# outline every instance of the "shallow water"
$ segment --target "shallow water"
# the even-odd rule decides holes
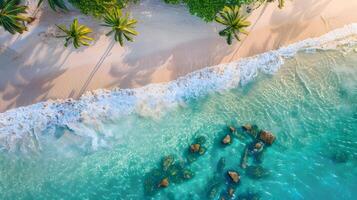
[[[241,181],[235,192],[235,197],[248,191],[258,193],[262,199],[352,199],[356,195],[357,179],[357,142],[356,138],[357,122],[357,52],[338,50],[318,51],[314,53],[300,53],[288,60],[275,75],[261,75],[254,81],[242,87],[189,100],[184,104],[168,110],[154,117],[135,114],[105,121],[98,121],[91,125],[82,125],[82,130],[95,135],[102,147],[94,150],[90,147],[91,140],[68,130],[58,128],[55,139],[51,136],[43,140],[41,146],[42,151],[25,155],[0,153],[0,199],[209,199],[208,192],[217,181],[221,184],[215,199],[218,199],[221,192],[226,190],[226,181],[223,174],[216,174],[216,164],[222,156],[226,159],[225,171],[229,169],[237,170],[241,175]],[[226,147],[220,146],[220,141],[227,132],[227,125],[241,126],[246,123],[256,124],[261,128],[273,132],[277,138],[274,144],[266,149],[261,165],[268,171],[268,176],[260,179],[251,179],[239,165],[240,158],[246,144],[251,140],[247,137],[233,139],[233,144]],[[161,159],[167,155],[173,155],[179,160],[184,160],[189,146],[196,136],[205,135],[207,152],[188,167],[195,175],[191,180],[178,184],[171,184],[166,188],[151,196],[144,193],[144,179],[149,171],[160,166]]]

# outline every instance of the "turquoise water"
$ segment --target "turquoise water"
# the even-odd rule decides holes
[[[42,146],[43,151],[28,155],[0,154],[0,199],[210,199],[209,195],[215,187],[218,194],[211,199],[218,199],[227,189],[227,179],[224,174],[228,170],[237,170],[241,176],[240,184],[236,186],[234,199],[244,199],[240,196],[248,193],[257,195],[262,199],[352,199],[356,196],[357,178],[357,52],[324,51],[311,54],[300,53],[290,60],[273,76],[261,75],[246,86],[190,100],[185,104],[163,112],[155,117],[146,117],[134,114],[129,116],[98,123],[94,131],[101,139],[103,132],[112,134],[105,147],[94,150],[89,147],[90,139],[83,138],[70,131],[58,129],[55,140],[49,136]],[[238,127],[246,123],[256,124],[260,128],[271,131],[277,138],[273,145],[265,148],[262,161],[259,165],[266,170],[266,176],[259,179],[252,178],[240,166],[241,155],[250,139],[244,132],[239,138],[234,137],[231,145],[224,147],[220,144],[222,137],[229,132],[226,126],[231,125]],[[189,146],[197,136],[205,136],[207,141],[204,145],[206,152],[190,165],[184,165],[187,169],[194,173],[193,178],[179,183],[172,183],[166,188],[159,188],[155,194],[147,194],[144,190],[144,183],[150,171],[160,167],[160,163],[164,156],[173,155],[179,164],[186,161]],[[226,160],[223,172],[217,173],[217,163],[222,157]]]

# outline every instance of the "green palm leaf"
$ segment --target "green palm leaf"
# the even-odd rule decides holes
[[[48,3],[52,10],[53,9],[55,11],[57,11],[57,8],[64,10],[68,10],[68,9],[65,4],[65,1],[63,0],[48,0]],[[37,7],[39,7],[43,2],[43,0],[39,0]]]
[[[128,14],[124,15],[123,17],[121,11],[119,8],[115,8],[107,11],[103,18],[105,23],[101,25],[108,27],[109,27],[113,29],[106,34],[108,36],[114,33],[114,38],[122,47],[124,44],[124,38],[128,41],[133,41],[133,36],[139,35],[137,34],[139,33],[135,30],[135,26],[137,22],[135,19],[130,19]]]
[[[72,23],[67,30],[67,27],[64,25],[55,25],[66,35],[59,36],[57,37],[61,37],[65,38],[65,42],[64,46],[67,47],[71,42],[75,48],[79,48],[82,44],[84,46],[88,46],[90,45],[89,42],[95,40],[87,35],[90,33],[92,33],[92,30],[88,27],[84,25],[80,25],[77,18],[75,18]]]
[[[240,33],[247,34],[249,34],[248,33],[245,28],[249,26],[250,26],[251,22],[247,21],[245,16],[240,15],[239,11],[241,7],[237,6],[225,6],[218,14],[215,19],[216,22],[225,26],[226,28],[220,31],[219,35],[223,37],[226,37],[226,40],[229,45],[232,44],[233,38],[233,37],[239,41],[241,41],[239,37]]]
[[[23,16],[20,14],[26,14],[26,12],[27,6],[23,6],[19,5],[18,0],[0,0],[0,26],[1,26],[7,31],[11,33],[11,34],[20,33],[20,34],[27,30],[26,25],[25,27],[25,22],[29,22],[31,19],[28,17]]]

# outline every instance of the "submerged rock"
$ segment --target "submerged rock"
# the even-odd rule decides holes
[[[227,171],[227,174],[232,182],[237,183],[239,183],[240,179],[240,176],[238,172],[234,171]]]
[[[186,168],[183,172],[183,179],[187,179],[185,180],[192,179],[194,175],[194,173],[193,172],[187,169]]]
[[[235,190],[234,189],[230,187],[228,190],[228,194],[230,198],[231,196],[231,199],[234,195]]]
[[[170,181],[170,182],[177,183],[181,183],[192,178],[193,178],[194,174],[190,169],[186,168],[186,167],[184,163],[174,163],[174,164],[170,166],[165,174],[165,177],[168,177]]]
[[[271,133],[267,131],[262,130],[259,135],[259,139],[263,141],[264,143],[268,145],[272,145],[275,140],[275,136]]]
[[[203,147],[200,148],[198,153],[201,155],[203,155],[206,151],[207,150]]]
[[[215,183],[208,189],[208,193],[207,195],[209,199],[215,199],[218,194],[218,193],[220,189],[220,183]]]
[[[249,166],[246,168],[246,172],[247,176],[253,179],[258,179],[266,177],[269,174],[268,171],[261,166],[259,165],[255,165],[257,166]]]
[[[245,147],[245,148],[241,156],[240,164],[241,168],[245,169],[247,167],[248,157],[248,147]]]
[[[216,171],[217,169],[217,173],[222,173],[225,167],[225,165],[226,161],[224,157],[221,157],[217,164]]]
[[[257,125],[246,124],[242,126],[243,130],[245,130],[253,139],[257,138],[257,137],[259,133],[259,129]]]
[[[264,148],[264,143],[259,141],[258,142],[256,141],[252,143],[249,146],[249,154],[251,155],[255,155],[262,152]]]
[[[233,133],[237,131],[235,127],[231,126],[229,126],[229,129],[231,133]]]
[[[348,161],[349,157],[347,152],[343,151],[338,151],[334,152],[331,156],[332,161],[336,163],[346,163]]]
[[[199,152],[201,145],[199,144],[192,144],[190,147],[190,151],[193,153]]]
[[[165,171],[167,171],[169,168],[170,167],[173,165],[174,161],[174,157],[171,155],[167,156],[166,155],[163,159],[162,164],[162,169]]]
[[[222,141],[222,144],[226,145],[231,144],[232,140],[231,136],[228,134],[222,139],[221,143]]]
[[[241,127],[246,131],[251,131],[252,129],[252,125],[250,124],[246,124]]]
[[[256,192],[255,192],[248,191],[244,193],[239,195],[238,196],[237,200],[260,200],[261,198],[260,194]]]
[[[169,186],[169,179],[167,178],[163,178],[165,179],[162,179],[158,187],[164,187],[164,188]]]
[[[191,153],[187,155],[187,161],[188,163],[192,163],[197,160],[198,156],[197,158],[197,155]]]

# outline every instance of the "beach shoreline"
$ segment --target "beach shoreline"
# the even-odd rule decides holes
[[[136,41],[122,48],[104,35],[107,30],[92,22],[90,17],[85,17],[74,11],[59,21],[57,15],[63,15],[46,10],[30,28],[29,32],[21,36],[12,36],[0,33],[0,65],[2,69],[0,76],[0,113],[13,108],[34,104],[41,101],[72,98],[77,99],[87,91],[99,89],[126,88],[138,88],[154,83],[160,83],[172,81],[205,67],[228,63],[294,43],[308,38],[320,36],[332,30],[357,21],[357,2],[341,2],[337,0],[296,0],[287,3],[285,8],[281,10],[272,4],[258,8],[249,19],[253,24],[250,34],[240,43],[235,43],[231,46],[226,45],[224,39],[218,36],[219,26],[213,23],[205,23],[200,19],[190,15],[184,7],[167,5],[151,1],[144,1],[130,8],[134,15],[139,21],[138,30],[140,34]],[[55,31],[54,24],[69,22],[75,17],[97,30],[96,41],[93,46],[75,50],[70,48],[65,49],[61,40],[52,37]],[[166,12],[156,12],[163,9]]]

